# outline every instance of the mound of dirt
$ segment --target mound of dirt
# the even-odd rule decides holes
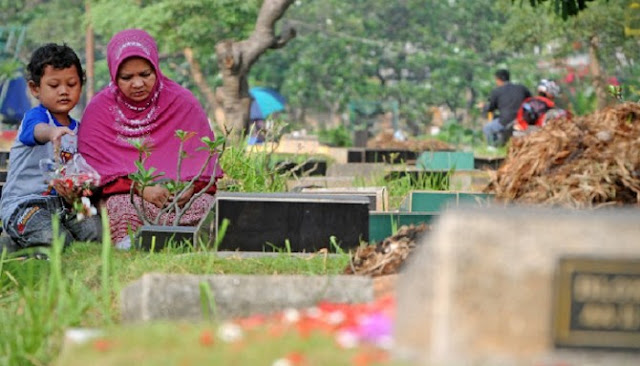
[[[640,105],[636,103],[623,103],[586,116],[565,120],[553,121],[542,129],[525,137],[513,139],[504,163],[495,173],[489,186],[486,191],[496,193],[496,199],[503,201],[580,208],[599,207],[605,205],[638,205],[640,201]]]
[[[415,247],[422,235],[431,229],[425,224],[421,224],[417,226],[412,225],[400,227],[396,234],[385,239],[376,245],[360,246],[351,256],[350,261],[343,273],[346,274],[367,275],[373,277],[398,273],[403,264]]]
[[[367,142],[367,148],[384,149],[398,149],[414,151],[436,151],[455,150],[449,144],[435,139],[425,140],[408,139],[404,141],[395,140],[392,132],[382,132],[375,136]]]

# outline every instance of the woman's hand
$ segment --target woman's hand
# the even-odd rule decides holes
[[[183,207],[190,199],[193,195],[195,191],[194,187],[192,186],[191,188],[178,197],[177,202],[177,203],[179,207]],[[174,199],[173,197],[170,198]]]
[[[150,186],[145,187],[141,195],[144,200],[153,204],[159,208],[163,208],[168,202],[170,197],[170,193],[168,189],[162,186],[158,185]]]

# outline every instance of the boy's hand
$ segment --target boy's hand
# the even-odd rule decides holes
[[[73,131],[72,131],[67,127],[62,126],[60,127],[55,127],[50,129],[49,134],[49,141],[51,141],[53,145],[54,150],[54,154],[55,162],[59,160],[61,141],[62,136],[67,135],[75,135]]]
[[[157,185],[145,187],[141,195],[144,200],[153,204],[159,208],[163,208],[169,200],[170,194],[169,190],[162,186]]]

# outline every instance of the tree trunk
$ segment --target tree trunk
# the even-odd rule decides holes
[[[207,101],[207,106],[206,110],[208,116],[213,116],[217,117],[215,114],[217,104],[214,92],[207,83],[199,63],[195,57],[191,48],[188,47],[183,49],[183,54],[190,66],[190,70],[191,76],[197,86]],[[222,127],[221,121],[218,121],[218,118],[214,118],[221,129]],[[212,129],[215,126],[211,125]]]
[[[599,110],[605,107],[608,102],[607,100],[608,96],[599,60],[599,39],[597,35],[592,35],[589,40],[590,71],[592,78],[592,84],[596,93],[597,107]]]
[[[216,89],[215,100],[221,107],[224,114],[224,120],[219,122],[223,127],[223,131],[229,132],[232,139],[237,140],[248,130],[249,122],[249,112],[251,100],[247,78],[252,65],[270,48],[275,49],[285,46],[287,42],[295,36],[295,32],[292,28],[286,29],[279,35],[275,35],[275,24],[281,17],[294,0],[264,0],[258,15],[254,32],[246,40],[238,41],[227,40],[219,42],[215,47],[218,64],[223,80],[222,86]]]
[[[93,96],[95,91],[94,84],[94,67],[95,63],[94,50],[94,34],[92,26],[90,20],[87,23],[85,38],[86,76],[85,94],[86,96],[86,103],[87,105]],[[90,2],[86,0],[85,5],[85,10],[87,14],[90,14]]]

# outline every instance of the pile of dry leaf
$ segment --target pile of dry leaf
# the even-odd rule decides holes
[[[429,227],[424,223],[417,226],[412,225],[400,227],[395,235],[387,238],[376,245],[361,246],[351,255],[350,262],[344,272],[346,274],[368,275],[372,277],[398,273],[404,262],[414,249],[422,235],[428,231]]]
[[[410,138],[404,141],[400,141],[393,138],[393,132],[382,132],[370,139],[367,143],[367,148],[388,149],[404,149],[412,151],[443,151],[454,150],[451,146],[445,142],[434,139],[424,140],[418,140]]]
[[[561,120],[553,121],[542,129],[525,137],[513,139],[505,162],[496,173],[487,191],[495,193],[498,201],[553,205],[575,208],[587,208],[605,205],[640,204],[640,105],[636,103],[623,103],[583,117],[574,117],[571,121]]]

